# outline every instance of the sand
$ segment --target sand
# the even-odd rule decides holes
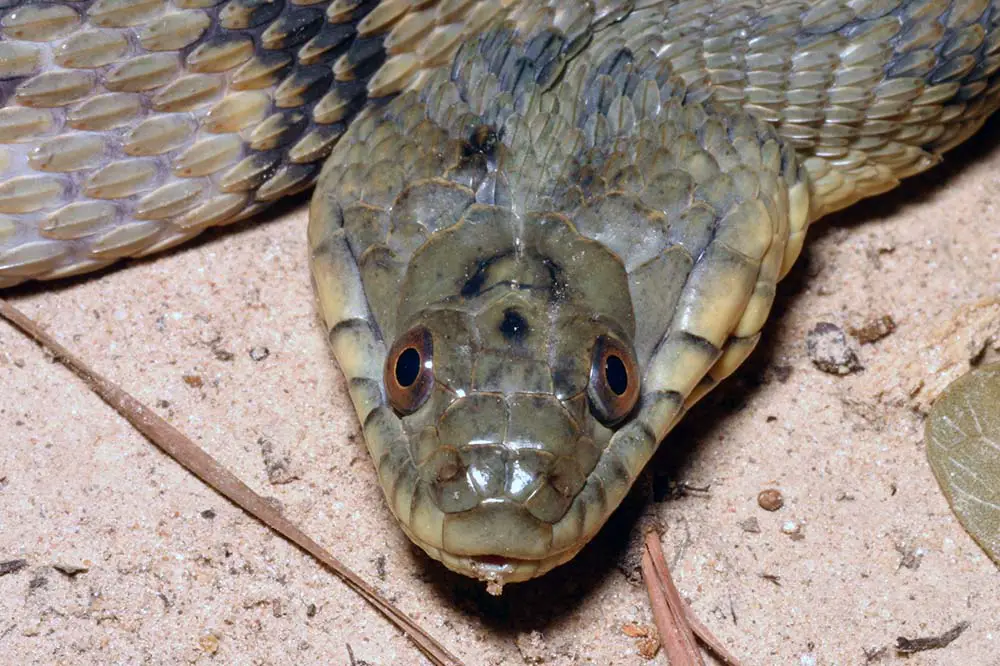
[[[749,364],[689,415],[651,464],[655,502],[647,507],[668,527],[663,539],[681,594],[745,664],[832,665],[884,664],[997,666],[1000,656],[1000,573],[954,519],[926,463],[921,413],[945,384],[1000,335],[1000,123],[994,122],[973,144],[950,155],[947,163],[886,196],[817,225],[802,261],[781,287],[774,316]],[[13,302],[100,370],[179,427],[412,615],[470,665],[665,664],[662,653],[649,662],[627,624],[651,624],[645,591],[629,581],[627,536],[644,504],[637,497],[577,560],[536,582],[508,587],[501,599],[490,598],[480,586],[447,573],[408,544],[385,507],[340,375],[332,362],[313,305],[306,260],[306,213],[299,201],[273,213],[263,222],[208,235],[191,246],[81,280],[17,289]],[[0,323],[0,561],[25,560],[23,568],[0,575],[0,664],[426,664],[401,635],[323,568],[222,499],[158,451],[30,342]],[[807,336],[819,322],[858,328],[886,316],[896,323],[891,335],[867,345],[847,337],[864,369],[842,377],[820,371],[808,357]],[[903,658],[894,649],[896,638],[939,634],[966,620],[971,626],[948,647]],[[779,489],[784,505],[774,513],[759,508],[758,492]]]

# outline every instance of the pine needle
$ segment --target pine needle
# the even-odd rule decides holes
[[[661,644],[668,657],[669,663],[674,666],[705,666],[696,642],[695,637],[720,661],[727,666],[740,666],[739,662],[696,616],[685,601],[681,598],[669,572],[660,542],[660,537],[655,530],[649,530],[645,537],[641,566]]]

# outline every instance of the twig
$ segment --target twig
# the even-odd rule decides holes
[[[650,599],[656,625],[661,638],[661,643],[671,666],[704,666],[704,662],[694,640],[695,635],[717,659],[727,666],[740,666],[740,663],[697,617],[680,596],[669,573],[658,535],[654,530],[649,530],[646,535],[642,560],[642,569]]]
[[[223,496],[306,552],[329,569],[391,622],[398,627],[435,666],[462,666],[462,662],[371,586],[269,505],[265,500],[174,427],[133,397],[91,369],[22,313],[4,300],[0,298],[0,315],[23,333],[32,338],[81,379],[101,398],[165,453]]]
[[[915,638],[911,639],[903,637],[897,637],[896,651],[902,654],[912,654],[917,652],[946,647],[960,636],[971,624],[967,621],[962,621],[949,630],[940,635],[934,636]]]

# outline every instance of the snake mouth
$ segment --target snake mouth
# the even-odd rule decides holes
[[[486,583],[489,594],[500,595],[505,584],[523,582],[541,576],[554,568],[571,560],[582,549],[582,544],[535,559],[513,557],[494,554],[460,555],[436,547],[415,536],[406,524],[400,523],[407,536],[429,556],[445,565],[449,570]]]
[[[503,585],[508,582],[520,582],[539,575],[538,569],[539,561],[505,557],[496,555],[487,555],[483,556],[470,556],[456,559],[464,560],[467,567],[474,575],[476,579],[486,582],[488,592],[493,595],[498,595],[502,593]],[[462,571],[465,575],[469,575],[466,571]]]
[[[568,550],[540,559],[525,559],[493,555],[459,556],[441,551],[438,559],[451,570],[466,576],[485,582],[489,593],[498,596],[505,584],[523,582],[541,575],[573,558],[579,549]]]

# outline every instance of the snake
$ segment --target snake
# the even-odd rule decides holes
[[[81,274],[178,245],[210,228],[251,217],[273,202],[314,186],[307,228],[312,278],[330,346],[342,372],[388,506],[411,541],[448,568],[495,586],[532,579],[573,558],[606,522],[671,429],[698,400],[734,371],[758,344],[780,281],[798,258],[811,223],[937,164],[943,153],[972,136],[1000,104],[1000,2],[984,0],[0,0],[0,288]]]

